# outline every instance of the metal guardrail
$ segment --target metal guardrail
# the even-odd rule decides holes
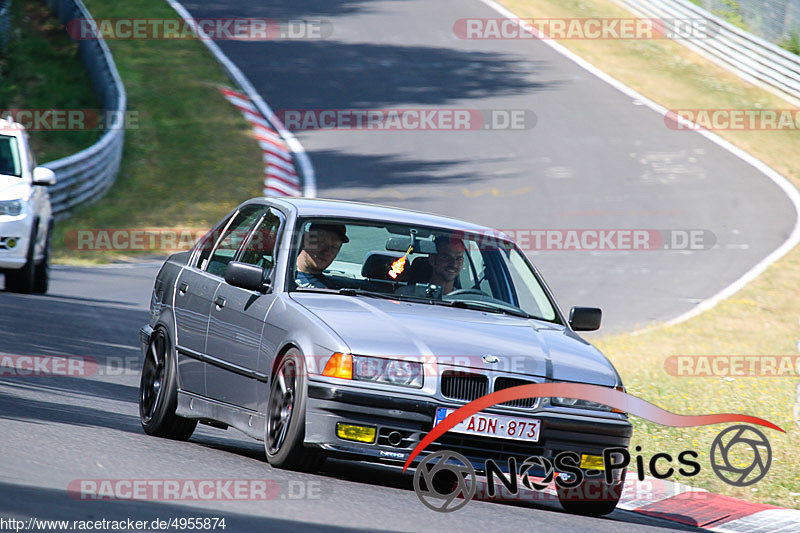
[[[10,8],[11,0],[0,0],[0,52],[4,51],[8,45],[10,38]]]
[[[113,184],[118,174],[122,156],[127,100],[126,93],[112,56],[105,42],[100,37],[78,41],[78,54],[89,75],[95,92],[106,111],[105,132],[95,144],[73,155],[43,164],[56,173],[58,183],[50,188],[50,196],[54,214],[62,216],[71,208],[98,200]],[[65,27],[71,20],[92,18],[81,0],[47,0],[48,5]]]
[[[639,16],[666,19],[704,19],[707,29],[704,35],[686,37],[681,39],[683,43],[748,80],[771,90],[795,104],[800,106],[800,57],[725,21],[687,0],[615,0]]]
[[[800,0],[695,0],[695,3],[712,13],[730,22],[737,20],[741,22],[747,30],[774,43],[790,38],[793,34],[800,33]]]

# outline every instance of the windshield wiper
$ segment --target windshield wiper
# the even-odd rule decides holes
[[[432,303],[430,299],[404,295],[399,295],[388,293],[384,293],[362,289],[345,287],[338,289],[309,287],[307,288],[297,288],[296,292],[315,292],[331,294],[339,294],[347,296],[363,296],[379,298],[414,302],[421,303]]]
[[[384,293],[362,289],[350,288],[342,288],[337,291],[339,294],[352,296],[357,295],[364,296],[387,299],[413,302],[420,303],[427,303],[431,300],[424,298],[420,298],[412,296],[392,294],[393,293]]]
[[[340,294],[350,296],[364,296],[387,299],[401,299],[396,296],[392,294],[366,290],[365,289],[349,288],[341,288],[336,291]]]
[[[388,298],[395,299],[396,297],[390,294],[381,293],[362,289],[350,288],[341,288],[337,289],[317,287],[304,287],[295,289],[299,292],[315,292],[331,294],[339,294],[349,296],[357,296],[355,295],[383,298]]]
[[[521,310],[514,309],[504,306],[497,305],[489,302],[466,300],[453,300],[444,302],[453,307],[507,314],[524,318],[537,318]]]

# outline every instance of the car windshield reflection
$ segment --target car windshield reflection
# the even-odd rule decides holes
[[[297,245],[289,268],[289,290],[330,292],[344,295],[389,298],[553,321],[558,321],[554,305],[534,272],[518,248],[496,234],[488,235],[459,232],[444,229],[407,226],[401,224],[313,218],[298,221]]]

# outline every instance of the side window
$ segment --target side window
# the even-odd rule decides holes
[[[258,205],[250,205],[243,208],[236,214],[232,222],[212,253],[207,265],[206,271],[214,275],[224,277],[228,263],[235,257],[237,251],[247,237],[250,229],[263,213],[265,208]]]
[[[207,266],[208,260],[213,250],[215,244],[221,233],[227,225],[229,219],[216,228],[211,230],[205,235],[201,239],[197,246],[197,250],[195,254],[195,258],[190,266],[194,266],[202,270]]]
[[[516,291],[519,302],[519,307],[529,310],[539,310],[533,313],[547,320],[553,320],[556,314],[548,299],[546,294],[533,273],[524,260],[521,254],[515,250],[511,250],[504,254],[511,266],[510,271]]]
[[[279,233],[281,222],[280,215],[271,208],[256,226],[243,250],[240,260],[242,262],[262,267],[269,271],[274,267],[275,261],[274,253]]]
[[[487,275],[487,270],[488,266],[484,263],[484,258],[479,248],[475,242],[470,241],[469,244],[468,256],[469,262],[465,261],[465,268],[469,269],[469,263],[474,267],[479,279],[473,280],[471,270],[467,271],[465,277],[465,273],[462,269],[461,278],[462,287],[472,287],[477,283],[480,290],[489,295],[494,295]]]
[[[17,140],[15,137],[0,135],[0,174],[16,176],[18,177],[22,175],[21,163]]]

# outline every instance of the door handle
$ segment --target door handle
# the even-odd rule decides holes
[[[187,294],[186,293],[189,287],[187,283],[183,282],[179,285],[179,291],[181,295]]]
[[[216,306],[218,310],[220,310],[225,307],[226,301],[224,297],[220,296],[216,298],[215,303]]]

